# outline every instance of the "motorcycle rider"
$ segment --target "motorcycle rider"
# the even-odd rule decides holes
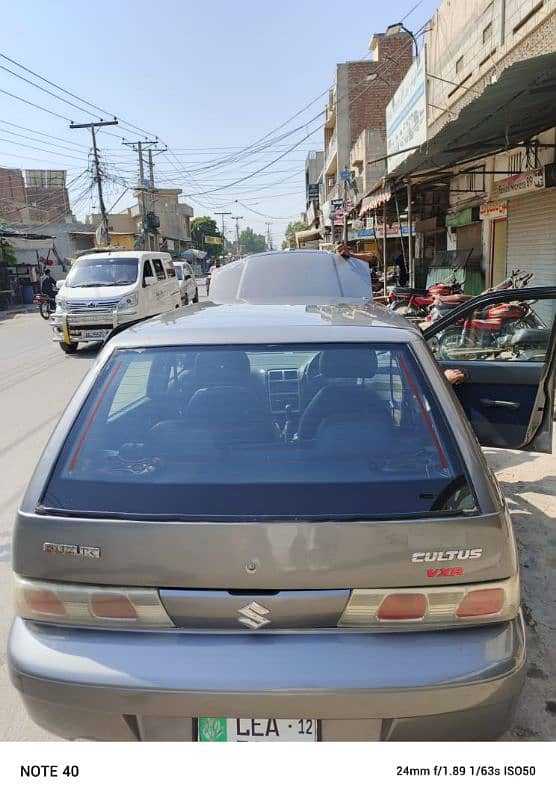
[[[51,275],[51,271],[48,267],[44,273],[41,284],[41,289],[42,293],[47,295],[50,299],[53,306],[56,294],[56,283],[54,279]]]
[[[221,261],[219,257],[216,257],[214,262],[210,268],[205,282],[207,295],[209,294],[210,284],[214,271],[221,266]]]

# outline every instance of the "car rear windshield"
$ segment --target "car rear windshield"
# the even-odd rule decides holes
[[[312,303],[327,302],[338,299],[361,302],[371,299],[372,293],[368,264],[356,259],[344,259],[334,254],[287,252],[273,254],[269,256],[253,256],[213,271],[210,291],[212,302],[223,303],[239,301],[260,304],[277,304],[303,302]]]
[[[102,257],[97,259],[89,258],[76,260],[66,280],[66,287],[75,288],[122,285],[129,285],[136,282],[138,274],[138,258],[106,258]]]
[[[409,348],[362,344],[338,345],[306,345],[156,347],[140,350],[116,350],[102,369],[65,442],[42,499],[42,511],[142,518],[243,520],[266,519],[360,519],[458,513],[474,510],[474,503],[461,460],[428,383]]]

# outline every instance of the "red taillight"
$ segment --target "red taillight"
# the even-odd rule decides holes
[[[422,619],[426,613],[427,605],[426,597],[424,594],[402,593],[398,594],[390,594],[385,598],[378,609],[377,616],[378,620],[409,620]]]
[[[33,611],[43,614],[60,617],[65,616],[65,608],[54,592],[48,590],[30,589],[26,589],[24,593],[26,604]]]
[[[490,615],[495,614],[500,612],[504,604],[504,590],[500,588],[492,588],[494,589],[473,590],[469,592],[462,601],[459,606],[456,613],[457,618]]]
[[[137,614],[135,609],[127,597],[122,594],[110,593],[100,593],[98,594],[92,594],[90,600],[90,607],[93,614],[97,617],[107,619],[137,619]]]

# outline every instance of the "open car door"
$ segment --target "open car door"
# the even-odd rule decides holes
[[[551,452],[556,358],[556,286],[503,290],[480,295],[462,304],[424,331],[424,337],[443,369],[460,369],[464,375],[464,382],[453,386],[480,443],[493,447]]]

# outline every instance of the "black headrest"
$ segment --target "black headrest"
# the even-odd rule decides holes
[[[329,378],[370,378],[374,376],[378,367],[376,354],[368,349],[360,347],[342,349],[326,349],[321,353],[319,361],[319,369],[321,374]]]
[[[244,383],[250,379],[250,364],[247,355],[242,351],[223,349],[213,351],[209,350],[198,352],[195,363],[195,381],[203,385],[224,385],[232,383]]]
[[[511,339],[511,345],[537,345],[540,347],[546,347],[549,341],[551,332],[549,328],[529,329],[525,328],[519,330],[514,333]]]

